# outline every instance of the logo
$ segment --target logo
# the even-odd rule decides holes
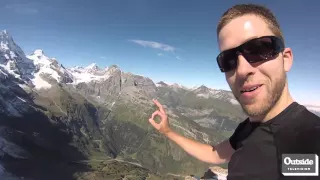
[[[285,176],[319,176],[319,158],[317,154],[283,154],[282,157],[282,174]]]

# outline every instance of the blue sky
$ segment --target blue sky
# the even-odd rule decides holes
[[[224,74],[220,73],[215,60],[218,53],[216,34],[216,25],[222,13],[228,8],[236,3],[244,3],[253,1],[231,1],[226,2],[209,0],[196,1],[142,0],[118,0],[108,1],[98,0],[94,1],[70,0],[41,1],[31,0],[14,0],[6,1],[0,0],[2,5],[0,9],[1,22],[0,29],[7,29],[19,46],[28,54],[32,53],[35,49],[43,49],[47,56],[56,58],[59,62],[68,67],[78,65],[85,66],[93,62],[103,67],[113,64],[117,64],[125,71],[147,76],[157,81],[162,80],[171,83],[176,82],[187,86],[191,86],[204,84],[210,87],[229,90]],[[320,88],[319,77],[320,61],[316,52],[320,52],[320,28],[319,19],[320,13],[318,9],[320,2],[290,1],[254,1],[266,5],[271,8],[278,18],[283,29],[287,45],[293,49],[294,57],[294,65],[288,75],[291,92],[295,99],[304,103],[315,103],[320,104],[320,97],[319,92]]]

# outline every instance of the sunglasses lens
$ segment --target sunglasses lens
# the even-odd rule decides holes
[[[235,68],[236,68],[237,64],[237,60],[238,58],[235,50],[231,49],[232,50],[228,50],[220,54],[217,59],[218,63],[219,66],[221,71],[224,72],[229,71]]]
[[[243,50],[243,54],[247,60],[251,63],[260,62],[265,60],[269,60],[274,59],[276,55],[280,52],[280,49],[276,39],[274,39],[270,37],[262,37],[264,38],[255,39],[248,42],[244,44],[242,48]]]
[[[222,72],[231,71],[229,70],[235,69],[237,64],[238,56],[237,52],[239,52],[245,57],[248,62],[253,63],[269,60],[276,58],[276,57],[284,46],[281,40],[276,37],[271,36],[267,36],[265,37],[257,38],[249,41],[238,47],[233,49],[231,49],[221,53],[217,58],[218,64]]]

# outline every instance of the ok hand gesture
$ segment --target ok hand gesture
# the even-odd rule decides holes
[[[157,100],[153,99],[154,104],[157,105],[158,108],[159,109],[154,112],[149,120],[150,124],[161,133],[164,134],[165,134],[171,131],[170,126],[169,128],[168,118],[166,113],[163,107]],[[154,118],[155,118],[156,115],[160,116],[161,121],[159,123],[155,122]]]

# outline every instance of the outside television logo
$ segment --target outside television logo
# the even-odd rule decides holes
[[[283,154],[282,157],[282,174],[285,176],[319,176],[319,158],[317,154]]]

